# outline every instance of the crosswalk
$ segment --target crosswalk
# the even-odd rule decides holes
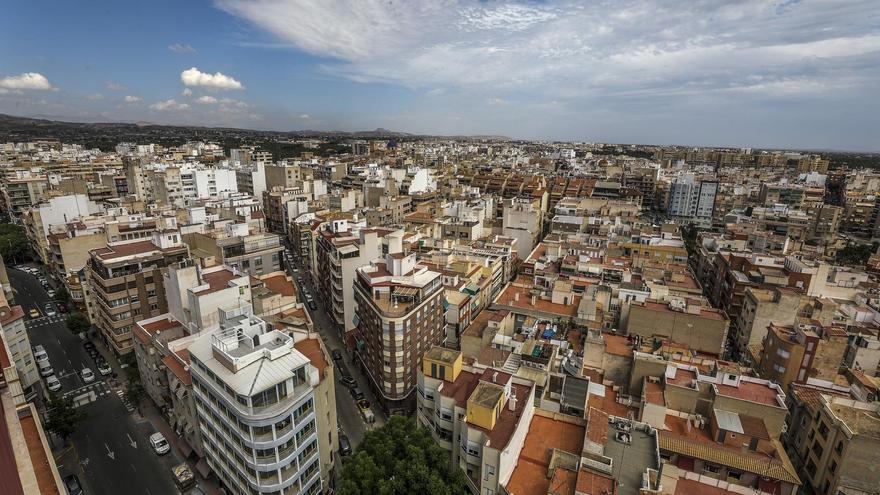
[[[84,406],[105,396],[111,392],[110,386],[103,382],[96,382],[65,393],[63,397],[71,399],[75,408]]]
[[[54,316],[46,316],[26,321],[26,328],[32,328],[55,324],[64,321],[64,317],[60,315],[56,315]]]
[[[124,391],[120,389],[119,388],[116,392],[116,393],[119,398],[123,403],[126,409],[129,413],[133,412],[135,408],[125,397],[124,395]]]

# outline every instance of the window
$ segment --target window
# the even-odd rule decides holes
[[[495,467],[491,465],[487,464],[486,463],[484,470],[484,480],[487,481],[493,476],[495,475]]]
[[[712,464],[706,463],[703,469],[705,472],[714,473],[716,474],[720,472],[720,467],[716,465]]]

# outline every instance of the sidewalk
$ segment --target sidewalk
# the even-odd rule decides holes
[[[141,401],[139,409],[141,414],[134,413],[135,418],[139,417],[151,424],[155,431],[159,431],[163,435],[174,450],[183,458],[183,450],[180,446],[181,440],[172,430],[156,408],[148,398]],[[216,480],[204,478],[195,468],[196,462],[192,459],[186,459],[185,461],[196,477],[199,489],[207,495],[221,495],[222,493]]]

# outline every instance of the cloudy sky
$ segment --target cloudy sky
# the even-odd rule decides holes
[[[609,1],[317,0],[153,0],[149,2],[16,0],[6,3],[0,22],[0,113],[77,120],[141,121],[288,130],[301,129],[363,130],[379,127],[418,133],[449,134],[501,134],[513,137],[618,142],[880,150],[880,9],[876,0],[723,0]]]

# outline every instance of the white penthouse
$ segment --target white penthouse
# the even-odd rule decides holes
[[[302,353],[294,348],[294,338],[273,328],[252,313],[249,305],[230,311],[220,310],[220,329],[197,339],[189,348],[190,366],[201,434],[209,466],[231,492],[245,494],[316,494],[322,491],[314,393],[313,389],[319,382],[319,372]]]

